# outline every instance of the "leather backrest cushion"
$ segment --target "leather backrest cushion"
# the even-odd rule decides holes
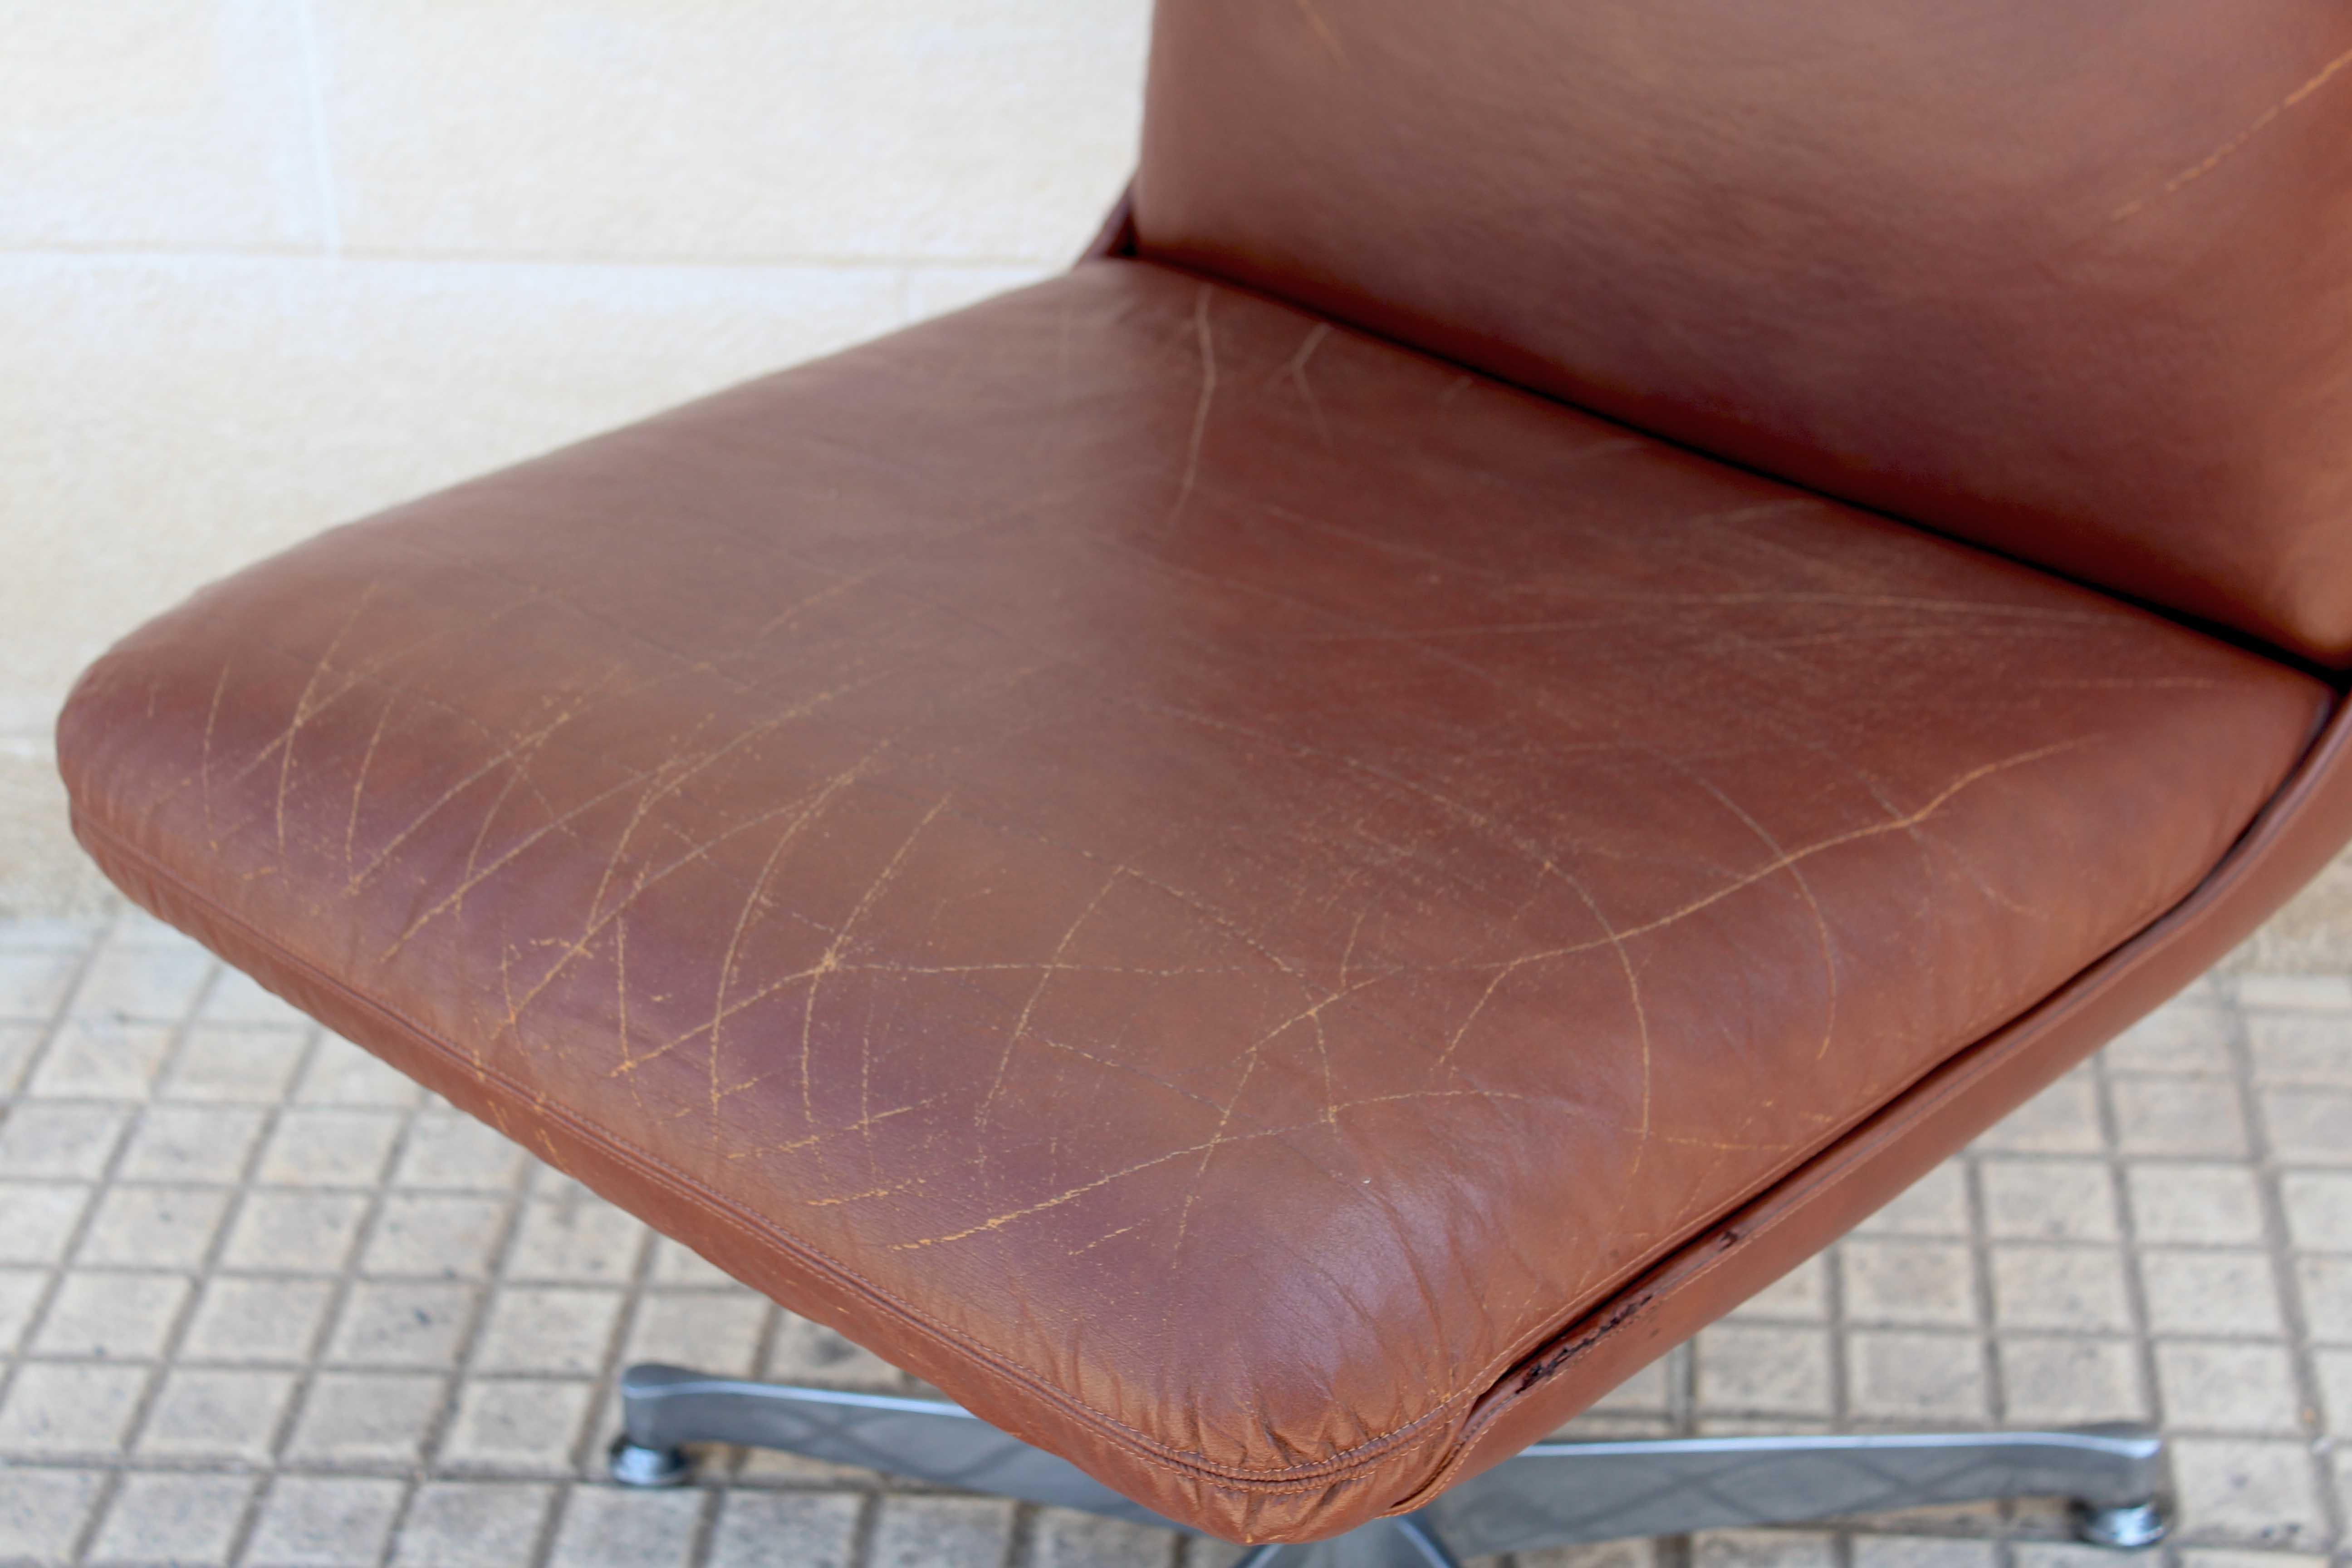
[[[2352,5],[2341,0],[1160,0],[1135,211],[1141,253],[1254,285],[1707,450],[2338,665],[2352,663]]]

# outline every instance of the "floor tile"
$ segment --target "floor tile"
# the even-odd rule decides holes
[[[1830,1407],[1829,1343],[1826,1334],[1816,1331],[1719,1325],[1700,1335],[1697,1349],[1698,1385],[1702,1404],[1727,1411],[1800,1415],[1826,1414]]]
[[[981,1500],[889,1497],[880,1504],[868,1557],[869,1568],[992,1568],[1002,1560],[1013,1517],[1011,1504]]]
[[[296,1385],[294,1374],[281,1372],[180,1368],[167,1373],[135,1445],[141,1457],[216,1459],[259,1466],[270,1458],[276,1435]]]
[[[2249,1014],[2247,1026],[2250,1056],[2256,1079],[2269,1082],[2302,1082],[2342,1085],[2352,1084],[2352,1013],[2277,1013],[2259,1011]]]
[[[112,1108],[27,1101],[14,1105],[0,1122],[0,1177],[90,1178],[100,1175],[129,1121],[124,1111]]]
[[[88,1560],[94,1564],[170,1563],[190,1566],[225,1564],[258,1479],[244,1473],[164,1473],[127,1475],[110,1503]]]
[[[2279,1185],[2291,1240],[2297,1248],[2311,1251],[2352,1253],[2352,1173],[2290,1172],[2281,1177]]]
[[[704,1286],[730,1289],[736,1283],[731,1278],[685,1246],[667,1237],[656,1237],[650,1279],[659,1286]]]
[[[21,1560],[42,1564],[65,1561],[96,1504],[105,1479],[100,1471],[22,1468],[8,1473],[8,1486],[0,1489],[0,1561]]]
[[[367,1198],[355,1193],[258,1192],[246,1197],[233,1223],[221,1262],[233,1269],[324,1274],[338,1272],[353,1247],[367,1212]]]
[[[307,1035],[292,1030],[197,1026],[190,1030],[160,1089],[163,1097],[176,1100],[224,1101],[269,1104],[278,1100],[293,1078],[309,1043]]]
[[[435,1482],[421,1486],[402,1525],[393,1568],[509,1568],[530,1561],[553,1498],[553,1489],[545,1485]],[[772,1541],[767,1563],[798,1563],[802,1560],[776,1548],[785,1543],[780,1537]]]
[[[308,1359],[331,1298],[331,1283],[323,1279],[253,1279],[222,1275],[206,1282],[179,1350],[184,1358],[253,1364],[299,1365]]]
[[[225,1190],[193,1187],[115,1186],[101,1200],[74,1260],[79,1265],[194,1269],[204,1259],[228,1207],[230,1194]]]
[[[2187,1163],[2145,1162],[2134,1163],[2127,1172],[2127,1188],[2137,1237],[2144,1242],[2257,1246],[2264,1241],[2258,1173],[2243,1164],[2210,1163]]]
[[[2177,1342],[2159,1343],[2155,1349],[2159,1387],[2168,1424],[2195,1431],[2292,1436],[2300,1430],[2303,1405],[2289,1352],[2284,1345]]]
[[[525,1211],[507,1261],[507,1275],[512,1279],[617,1284],[632,1277],[648,1232],[633,1215],[584,1194],[579,1199],[535,1199]]]
[[[110,1453],[120,1449],[150,1373],[141,1367],[94,1363],[56,1363],[35,1362],[22,1366],[0,1409],[0,1454]]]
[[[280,1476],[273,1482],[243,1560],[247,1568],[345,1568],[349,1565],[373,1563],[388,1537],[405,1489],[399,1481],[357,1478]]]
[[[1839,1247],[1846,1316],[1849,1321],[1936,1326],[1969,1326],[1977,1321],[1975,1266],[1969,1248],[1963,1243],[1868,1237],[1850,1239]]]
[[[134,1129],[118,1174],[131,1181],[224,1184],[236,1182],[244,1172],[250,1152],[264,1126],[265,1113],[259,1107],[163,1105],[148,1108]]]
[[[508,1286],[496,1292],[473,1363],[488,1373],[530,1372],[585,1376],[597,1373],[610,1346],[625,1300],[618,1291],[565,1287]]]
[[[1691,1537],[1691,1561],[1695,1568],[1832,1568],[1836,1562],[1835,1540],[1825,1532],[1808,1531],[1704,1531]]]
[[[2113,1179],[2104,1163],[2087,1160],[1987,1158],[1979,1165],[1989,1233],[1995,1237],[2046,1240],[2107,1241],[2119,1235],[2114,1206]]]
[[[2055,1153],[2097,1153],[2102,1148],[2101,1124],[2096,1098],[2097,1082],[2087,1068],[2077,1068],[2009,1114],[1975,1142],[1973,1147],[1984,1151]]]
[[[2012,1422],[2059,1426],[2147,1417],[2150,1408],[2143,1384],[2138,1347],[2127,1339],[2005,1334],[1997,1342],[2006,1418]]]
[[[2110,1247],[2022,1244],[1998,1245],[1990,1254],[1995,1320],[2004,1330],[2060,1328],[2122,1331],[2132,1327],[2123,1253]]]
[[[25,1088],[29,1095],[45,1098],[134,1100],[145,1098],[171,1047],[173,1032],[168,1025],[127,1023],[114,1016],[68,1019],[59,1026]]]
[[[189,1016],[217,963],[209,953],[182,939],[158,946],[130,946],[116,939],[104,945],[92,962],[70,1001],[74,1017],[93,1023],[128,1021],[174,1025]]]
[[[305,1034],[313,1026],[308,1017],[290,1005],[268,992],[258,982],[238,971],[225,967],[205,999],[196,1016],[200,1024],[230,1027],[261,1026]]]
[[[2226,1073],[2231,1070],[2231,1015],[2227,1009],[2209,1002],[2180,1000],[2168,1004],[2110,1042],[2104,1049],[2104,1059],[2112,1069],[2133,1072]]]
[[[25,950],[0,949],[0,1018],[41,1022],[49,1019],[62,1005],[83,958],[76,951],[36,948]]]
[[[864,1500],[854,1496],[756,1492],[738,1490],[727,1496],[719,1515],[709,1560],[710,1568],[765,1568],[786,1562],[807,1568],[848,1568]]]
[[[2284,1163],[2339,1165],[2352,1163],[2352,1140],[2345,1137],[2345,1129],[2352,1124],[2352,1088],[2336,1086],[2293,1085],[2262,1088],[2258,1096],[2263,1122],[2273,1154]]]
[[[310,1385],[285,1449],[289,1460],[329,1466],[352,1465],[411,1466],[421,1461],[446,1390],[444,1378],[427,1373],[320,1373]]]
[[[1934,1168],[1855,1227],[1858,1235],[1903,1235],[1919,1237],[1965,1237],[1970,1231],[1965,1167],[1958,1162],[1948,1162]]]
[[[1654,1542],[1645,1540],[1600,1542],[1515,1553],[1516,1568],[1654,1568],[1659,1559]],[[1199,1556],[1202,1542],[1192,1543],[1194,1555],[1187,1557],[1185,1568],[1207,1568]],[[1979,1563],[1956,1562],[1949,1564],[1920,1564],[1918,1568],[1984,1568]],[[1901,1564],[1888,1564],[1886,1568],[1906,1568]]]
[[[301,1107],[283,1112],[263,1154],[257,1176],[266,1183],[297,1186],[364,1186],[373,1184],[383,1169],[403,1121],[396,1111]]]
[[[362,1256],[362,1268],[366,1273],[447,1279],[478,1278],[488,1272],[494,1249],[502,1233],[508,1205],[494,1197],[395,1194],[386,1199]]]
[[[634,1318],[623,1358],[625,1363],[654,1361],[703,1366],[720,1373],[749,1376],[757,1367],[761,1334],[772,1310],[766,1300],[747,1289],[729,1292],[657,1292],[644,1297]]]
[[[1847,1336],[1849,1403],[1855,1415],[1942,1425],[1982,1424],[1990,1416],[1990,1392],[1981,1342],[1973,1334],[1858,1330]]]
[[[16,1351],[52,1277],[45,1270],[19,1268],[0,1268],[0,1356]]]
[[[404,1110],[422,1103],[425,1094],[414,1081],[352,1043],[324,1035],[306,1063],[293,1095],[294,1102],[303,1105],[381,1108]]]
[[[2311,1360],[2319,1386],[2326,1431],[2334,1436],[2352,1437],[2352,1350],[2321,1350],[2314,1352]]]
[[[2229,1079],[2116,1074],[2109,1086],[2121,1146],[2127,1155],[2161,1155],[2177,1157],[2243,1158],[2248,1150],[2244,1114],[2237,1085]]]
[[[32,1345],[37,1354],[131,1360],[157,1356],[191,1289],[187,1279],[177,1275],[77,1271],[68,1275],[52,1300]]]
[[[550,1560],[551,1568],[685,1568],[706,1497],[691,1489],[653,1493],[625,1491],[614,1487],[572,1487]],[[652,1507],[632,1506],[650,1501]]]
[[[1171,1531],[1057,1509],[1046,1509],[1038,1512],[1032,1532],[1028,1556],[1032,1568],[1166,1568],[1176,1542]]]
[[[2175,1443],[2175,1473],[2188,1540],[2229,1540],[2280,1546],[2315,1545],[2322,1540],[2325,1528],[2308,1444],[2295,1441],[2182,1437]]]
[[[895,1390],[898,1383],[896,1368],[835,1332],[789,1312],[780,1312],[761,1375],[777,1381],[807,1382],[820,1386]]]
[[[2328,1256],[2297,1258],[2294,1269],[2309,1332],[2315,1342],[2333,1344],[2352,1343],[2352,1257]]]
[[[2234,983],[2239,1000],[2250,1010],[2280,1009],[2342,1013],[2352,1011],[2352,978],[2339,973],[2249,973],[2237,976]]]
[[[0,1264],[39,1264],[62,1260],[95,1189],[80,1184],[0,1181]]]
[[[588,1382],[478,1377],[467,1380],[461,1392],[456,1417],[438,1454],[443,1466],[454,1470],[557,1475],[568,1473],[579,1430],[599,1391]]]
[[[46,1026],[26,1023],[0,1021],[0,1098],[15,1095],[47,1034]]]
[[[2277,1336],[2284,1331],[2272,1261],[2261,1252],[2151,1248],[2139,1258],[2150,1328],[2158,1334],[2239,1334]]]
[[[464,1332],[478,1304],[476,1293],[463,1285],[363,1281],[352,1287],[328,1344],[328,1360],[336,1364],[428,1369],[454,1366]]]
[[[1827,1258],[1817,1257],[1805,1261],[1738,1307],[1731,1316],[1745,1321],[1819,1321],[1826,1315],[1828,1300]]]
[[[520,1147],[491,1127],[453,1110],[422,1117],[411,1127],[393,1175],[395,1187],[504,1192],[511,1183],[528,1156]]]

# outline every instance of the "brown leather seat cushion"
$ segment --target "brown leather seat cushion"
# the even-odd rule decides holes
[[[84,840],[127,887],[335,1024],[756,1283],[1176,1517],[1227,1535],[1326,1533],[1399,1501],[1441,1470],[1475,1403],[1563,1325],[2183,898],[2278,784],[2328,700],[2305,676],[2028,568],[1753,477],[1252,296],[1143,263],[1109,262],[336,531],[206,591],[98,664],[62,721],[61,748]]]

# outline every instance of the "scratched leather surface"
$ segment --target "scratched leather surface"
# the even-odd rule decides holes
[[[1246,280],[1720,454],[2340,664],[2352,660],[2352,8],[2332,0],[1499,0],[1463,16],[1423,0],[1166,0],[1159,6],[1136,214],[1143,250]]]
[[[760,1219],[763,1246],[846,1271],[869,1295],[811,1310],[1175,1516],[1227,1536],[1331,1533],[1405,1496],[1437,1469],[1471,1403],[1561,1324],[2179,900],[2276,787],[2327,701],[2309,678],[2054,578],[1727,468],[1259,298],[1140,262],[1108,262],[338,531],[215,586],[118,646],[86,676],[61,723],[60,753],[87,841],[204,900],[207,938],[284,954],[398,1016],[521,1110],[553,1107]],[[688,1199],[638,1200],[656,1226],[693,1233]]]

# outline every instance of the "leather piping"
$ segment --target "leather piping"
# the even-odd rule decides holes
[[[1735,1242],[1762,1234],[1806,1202],[1834,1186],[1860,1155],[1855,1144],[1871,1131],[1914,1119],[2002,1058],[2003,1048],[2122,977],[2167,944],[2173,931],[2220,896],[2330,773],[2352,734],[2352,710],[2339,700],[2294,773],[2211,872],[2177,903],[2028,1012],[1949,1056],[1886,1102],[1798,1154],[1693,1232],[1668,1238],[1633,1261],[1561,1330],[1559,1318],[1529,1329],[1452,1393],[1412,1419],[1319,1462],[1276,1468],[1225,1465],[1178,1450],[1073,1397],[918,1310],[846,1267],[776,1228],[658,1157],[583,1121],[497,1072],[478,1068],[466,1054],[268,937],[77,807],[71,816],[74,830],[90,848],[131,863],[281,964],[384,1023],[532,1116],[556,1121],[571,1135],[619,1159],[739,1234],[780,1249],[812,1272],[838,1282],[906,1325],[1106,1436],[1142,1464],[1180,1475],[1265,1496],[1320,1489],[1367,1471],[1466,1400],[1476,1401],[1434,1477],[1387,1512],[1406,1511],[1452,1482],[1474,1453],[1476,1437],[1527,1391],[1655,1304],[1637,1300],[1643,1288],[1712,1250],[1716,1256],[1684,1287],[1724,1260]],[[1741,1217],[1759,1210],[1766,1217],[1743,1226]]]

